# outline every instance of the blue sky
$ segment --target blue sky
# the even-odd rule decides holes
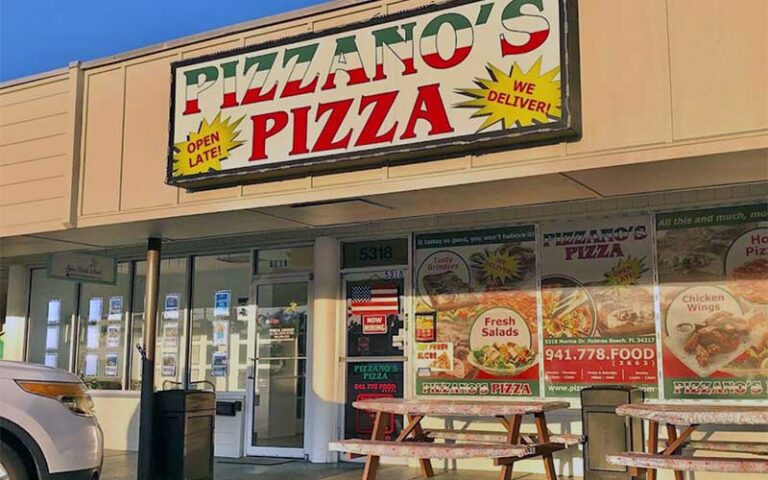
[[[0,82],[63,67],[73,60],[86,61],[213,29],[325,2],[324,0],[62,0],[0,0]]]

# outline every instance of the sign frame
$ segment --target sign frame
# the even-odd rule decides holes
[[[173,177],[174,157],[174,138],[177,82],[176,75],[178,68],[241,54],[246,54],[326,37],[474,3],[479,3],[486,0],[450,0],[443,2],[320,31],[302,34],[264,43],[233,49],[171,63],[171,72],[169,131],[166,177],[166,184],[192,191],[201,191],[239,185],[264,183],[313,175],[350,172],[364,169],[426,162],[478,153],[485,154],[581,140],[582,136],[578,0],[558,0],[560,23],[561,100],[562,118],[544,125],[532,125],[513,129],[471,134],[443,139],[431,140],[346,153],[330,154],[308,159],[285,160],[260,167],[250,166],[179,177]]]
[[[49,254],[46,261],[46,273],[47,277],[69,281],[108,285],[117,285],[118,263],[116,258],[103,255],[75,252],[60,252]],[[85,260],[92,262],[105,262],[108,269],[108,275],[104,278],[98,278],[95,276],[89,276],[76,272],[66,273],[70,263],[75,263],[82,260],[85,264]],[[61,269],[65,270],[61,273],[56,270]]]

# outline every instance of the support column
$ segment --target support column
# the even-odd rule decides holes
[[[144,343],[142,355],[142,383],[141,392],[139,446],[137,476],[138,480],[151,480],[153,471],[152,467],[153,463],[152,453],[153,439],[154,403],[154,381],[157,321],[157,310],[160,272],[161,238],[150,238],[148,242],[147,257],[147,270],[145,298]]]
[[[336,440],[338,425],[337,381],[338,361],[337,340],[338,308],[340,285],[340,245],[338,240],[328,237],[316,238],[314,249],[314,267],[312,327],[312,347],[308,361],[311,371],[311,399],[306,414],[310,420],[308,444],[309,460],[314,463],[326,463],[335,461],[336,454],[328,451],[328,442]]]
[[[27,310],[29,295],[30,272],[28,267],[24,265],[10,265],[8,282],[7,303],[4,331],[4,360],[24,361],[25,357],[25,335],[27,327]]]

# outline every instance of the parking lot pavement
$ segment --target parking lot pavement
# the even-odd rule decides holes
[[[215,480],[239,480],[251,478],[259,480],[360,480],[362,465],[344,463],[329,465],[316,465],[301,461],[250,459],[242,461],[218,459],[215,465]],[[135,480],[137,455],[131,452],[106,451],[102,480]],[[390,466],[385,466],[379,471],[378,480],[415,480],[421,478],[419,469]],[[498,472],[447,471],[449,472],[437,472],[437,479],[442,480],[490,480],[498,478]],[[513,478],[528,480],[540,480],[544,476],[532,474],[520,473]]]

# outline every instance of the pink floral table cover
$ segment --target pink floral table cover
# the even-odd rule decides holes
[[[629,404],[618,407],[616,411],[617,415],[639,418],[660,423],[679,425],[698,425],[702,424],[713,425],[764,425],[768,428],[768,406],[731,406],[719,404],[715,405],[698,404],[694,405],[647,403],[640,404]]]
[[[424,458],[456,459],[477,458],[495,458],[522,457],[534,453],[533,447],[522,445],[509,445],[445,444],[410,442],[401,442],[358,440],[347,440],[345,441],[331,442],[328,447],[334,451],[339,451],[361,455],[370,455],[382,457],[401,457]]]
[[[400,415],[464,416],[490,417],[499,416],[507,416],[543,413],[548,411],[566,409],[570,408],[570,403],[561,401],[521,401],[499,402],[486,402],[427,399],[429,400],[384,398],[358,401],[354,402],[353,406],[358,409],[367,411],[389,413]]]
[[[609,463],[616,465],[654,469],[663,469],[704,472],[768,473],[768,460],[756,458],[732,458],[664,456],[641,453],[630,453],[618,455],[608,455],[607,459]]]

